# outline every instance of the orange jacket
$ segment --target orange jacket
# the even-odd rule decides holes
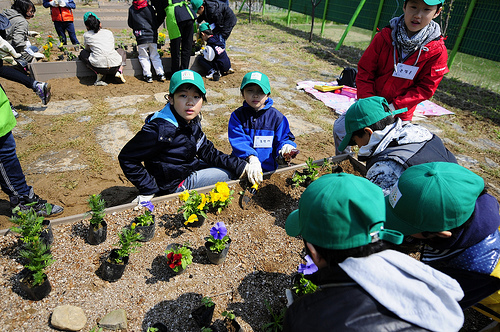
[[[71,21],[71,23],[74,19],[73,14],[71,9],[66,7],[51,7],[51,15],[52,21],[57,21],[66,22]]]

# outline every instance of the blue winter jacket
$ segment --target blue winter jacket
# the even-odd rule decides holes
[[[274,171],[278,166],[276,159],[279,151],[286,143],[297,147],[294,142],[295,138],[290,130],[287,118],[280,112],[273,107],[273,100],[269,97],[263,109],[257,112],[244,101],[243,106],[234,111],[231,115],[228,126],[228,135],[230,143],[233,149],[232,154],[243,159],[253,155],[257,156],[261,163],[263,171]]]
[[[218,35],[214,35],[207,39],[207,45],[214,49],[215,56],[211,63],[213,63],[212,67],[223,73],[228,71],[231,67],[231,63],[226,51],[224,43],[221,42]]]
[[[242,174],[247,163],[243,160],[223,153],[215,148],[212,142],[208,140],[202,130],[199,116],[188,123],[176,114],[169,103],[162,109],[147,117],[143,127],[122,149],[118,157],[122,169],[128,180],[138,188],[141,195],[160,194],[166,194],[175,192],[181,182],[193,172],[201,168],[200,161],[204,161],[212,167],[226,168],[238,176]]]

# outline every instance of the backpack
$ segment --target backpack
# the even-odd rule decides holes
[[[354,68],[346,67],[342,72],[339,78],[338,80],[337,78],[338,85],[344,85],[356,88],[356,81],[357,69]]]

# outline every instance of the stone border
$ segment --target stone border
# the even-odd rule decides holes
[[[329,162],[337,163],[347,159],[350,161],[354,169],[362,174],[366,174],[366,167],[351,154],[346,154],[327,158]],[[85,213],[51,220],[51,226],[74,223],[82,220],[88,218],[88,214]],[[116,206],[105,209],[105,214],[110,214],[134,208],[137,204],[135,202],[122,205]],[[290,167],[282,168],[275,171],[263,173],[265,178],[269,178],[274,173],[286,172],[292,170],[301,169],[307,165],[304,163],[302,164],[294,165]],[[178,198],[179,193],[176,193],[153,198],[151,203],[170,201]],[[197,192],[202,193],[207,193],[214,187],[213,186],[208,186],[197,189]],[[237,184],[241,180],[228,181],[229,186]],[[11,230],[8,229],[0,230],[0,236],[5,234]],[[323,159],[314,161],[318,165],[323,165]]]

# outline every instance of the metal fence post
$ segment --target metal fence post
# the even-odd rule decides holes
[[[377,27],[379,22],[382,11],[383,6],[384,2],[384,0],[380,0],[378,10],[376,16],[374,25],[372,33],[371,39],[373,39],[377,31]]]
[[[461,42],[466,30],[474,8],[476,3],[476,0],[471,0],[470,4],[463,22],[453,48],[449,57],[448,62],[448,68],[451,68],[452,65]]]
[[[325,25],[326,19],[327,9],[329,1],[327,0],[325,2],[323,15],[322,20],[323,20],[322,23],[321,29],[320,36],[323,37]]]
[[[366,0],[361,0],[355,12],[351,18],[351,19],[344,33],[336,47],[335,50],[339,50],[344,40],[355,21],[360,12],[363,7]]]

